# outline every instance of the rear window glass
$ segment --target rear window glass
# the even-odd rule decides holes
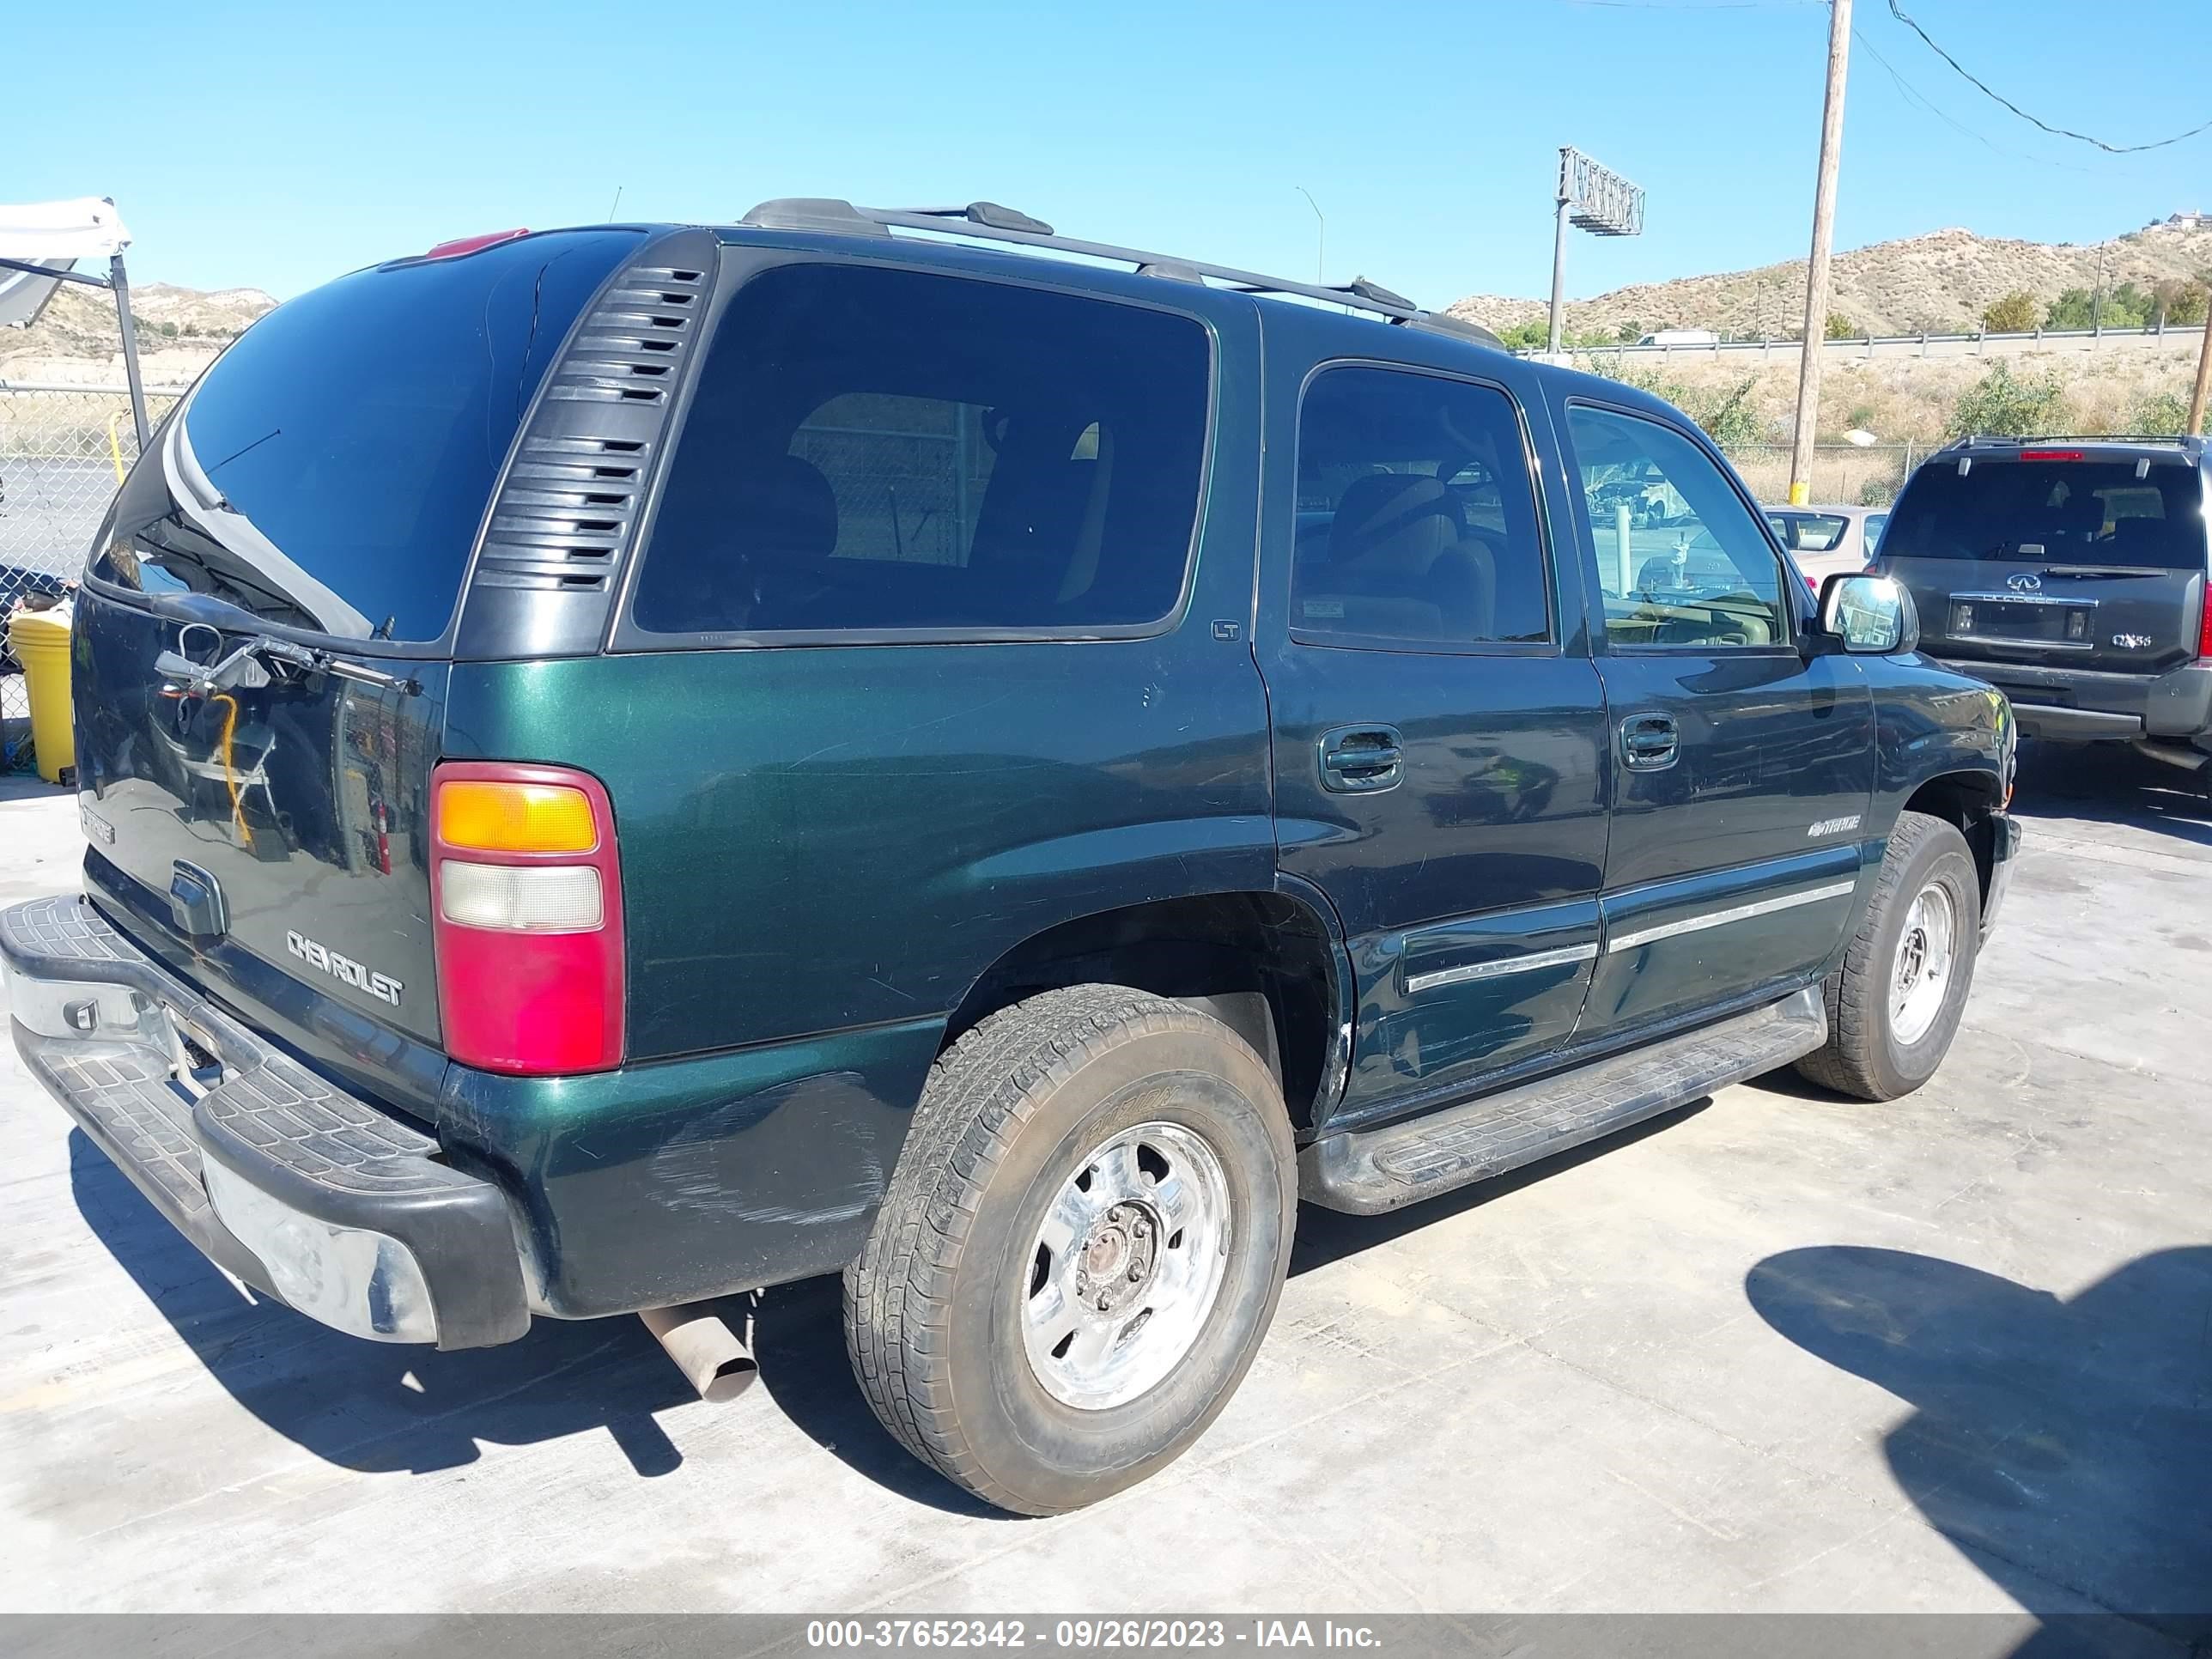
[[[283,305],[257,323],[215,363],[134,475],[118,502],[118,542],[102,551],[94,574],[149,592],[208,592],[274,622],[347,637],[423,641],[444,633],[492,489],[526,407],[576,314],[639,238],[634,230],[533,235],[461,258],[358,271]]]
[[[1978,458],[1963,478],[1952,461],[1931,463],[1916,476],[1881,534],[1881,551],[1886,558],[2006,559],[2195,569],[2206,566],[2206,538],[2197,470],[2193,466],[2154,464],[2141,479],[2135,462],[2008,462]]]
[[[889,630],[1085,632],[1157,623],[1177,607],[1191,554],[1207,428],[1211,361],[1207,333],[1193,319],[1112,301],[920,272],[858,266],[791,265],[764,271],[738,294],[720,327],[675,455],[635,602],[636,625],[657,634]]]
[[[1798,550],[1817,552],[1833,550],[1848,529],[1849,520],[1840,515],[1806,514],[1796,518],[1796,533],[1795,545]]]

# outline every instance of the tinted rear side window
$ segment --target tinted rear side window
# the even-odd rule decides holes
[[[636,625],[653,633],[1000,629],[1075,634],[1157,624],[1177,608],[1190,558],[1207,429],[1211,356],[1206,331],[1188,317],[1090,298],[913,271],[854,266],[791,265],[764,271],[737,295],[721,323],[675,455],[635,601]]]
[[[458,258],[360,270],[285,304],[257,323],[216,362],[118,499],[118,543],[101,552],[94,574],[149,592],[210,592],[269,620],[348,637],[429,641],[445,631],[488,500],[525,410],[577,313],[639,239],[635,231],[586,231],[534,235]]]
[[[1409,372],[1350,366],[1325,371],[1312,381],[1301,408],[1297,458],[1298,497],[1290,629],[1302,641],[1403,649],[1454,650],[1498,643],[1540,643],[1549,639],[1548,576],[1517,413],[1504,392],[1492,387]]]
[[[1917,473],[1881,533],[1881,552],[1885,558],[2010,559],[2197,570],[2205,568],[2207,547],[2199,476],[2195,466],[2154,463],[2141,479],[2135,461],[2016,462],[1978,459],[1964,477],[1952,461],[1932,461]]]

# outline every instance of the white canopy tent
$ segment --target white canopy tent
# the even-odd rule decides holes
[[[139,442],[143,448],[149,434],[123,252],[131,239],[111,199],[84,198],[70,200],[0,206],[0,325],[27,326],[35,320],[62,282],[110,289],[114,296],[126,379]],[[106,258],[109,272],[104,277],[76,270],[79,260]]]

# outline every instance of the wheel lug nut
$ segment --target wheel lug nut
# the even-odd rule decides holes
[[[1140,1270],[1139,1267],[1133,1265],[1128,1271],[1127,1278],[1133,1284],[1140,1279]]]
[[[1109,1299],[1108,1296],[1102,1294],[1097,1297],[1096,1304],[1097,1310],[1103,1312],[1108,1310],[1109,1304]]]

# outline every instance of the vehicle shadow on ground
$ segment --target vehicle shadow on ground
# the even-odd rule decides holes
[[[2201,846],[2212,847],[2212,802],[2200,777],[2116,744],[2058,746],[2029,741],[2023,745],[2013,813],[2025,819],[2066,819],[2142,829]]]
[[[2212,1245],[2162,1250],[2133,1260],[2069,1299],[1936,1257],[1878,1249],[1832,1246],[1784,1251],[1756,1264],[1745,1280],[1747,1299],[1772,1328],[1814,1355],[1881,1386],[1915,1409],[1887,1435],[1883,1446],[1893,1476],[1931,1524],[2029,1613],[2063,1613],[2098,1603],[2183,1644],[2212,1640]],[[2021,1652],[2064,1646],[2074,1628],[2060,1619]]]
[[[599,1430],[608,1433],[643,1478],[672,1473],[684,1458],[655,1415],[666,1410],[741,1412],[772,1404],[823,1449],[873,1481],[921,1503],[961,1514],[1001,1516],[910,1457],[878,1424],[854,1382],[844,1352],[838,1279],[820,1278],[732,1302],[728,1310],[740,1321],[750,1311],[767,1401],[757,1391],[724,1407],[702,1406],[639,1321],[624,1317],[576,1323],[539,1318],[522,1340],[496,1347],[455,1352],[366,1341],[331,1330],[283,1306],[250,1297],[188,1245],[82,1132],[72,1130],[69,1144],[72,1197],[89,1227],[219,1384],[270,1428],[329,1462],[363,1472],[437,1472],[475,1462],[479,1442],[521,1446]]]

